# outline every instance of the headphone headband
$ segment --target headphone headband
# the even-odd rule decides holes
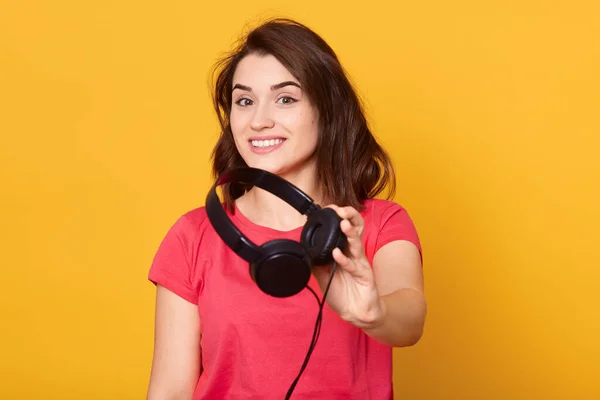
[[[222,172],[208,193],[205,206],[209,220],[220,237],[238,256],[251,263],[257,261],[262,255],[260,248],[242,233],[229,218],[216,192],[216,188],[221,185],[234,182],[253,185],[267,191],[288,203],[301,214],[308,216],[321,208],[310,197],[293,184],[274,174],[260,169],[248,167],[240,167]]]

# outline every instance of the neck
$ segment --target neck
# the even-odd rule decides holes
[[[254,187],[248,192],[236,201],[237,207],[244,216],[254,223],[263,226],[283,231],[291,230],[302,226],[306,221],[306,216],[302,215],[290,205],[283,200],[268,192],[260,188]],[[313,171],[303,173],[283,175],[281,175],[282,178],[296,186],[309,196],[319,204],[320,196],[315,183],[314,175]]]

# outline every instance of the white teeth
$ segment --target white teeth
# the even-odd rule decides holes
[[[279,139],[261,140],[252,140],[251,143],[253,147],[260,147],[260,148],[273,146],[281,143],[286,139],[281,139],[277,138]]]

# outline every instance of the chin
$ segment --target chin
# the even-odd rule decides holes
[[[254,160],[254,162],[247,162],[248,166],[254,168],[260,169],[271,173],[277,175],[283,175],[291,169],[289,165],[287,166],[281,163],[271,161],[263,160]]]

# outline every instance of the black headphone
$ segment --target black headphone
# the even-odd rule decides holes
[[[219,236],[235,253],[250,264],[250,274],[253,280],[263,292],[275,297],[289,297],[298,293],[306,287],[310,278],[312,265],[325,265],[333,262],[332,251],[337,246],[343,251],[348,241],[340,226],[341,219],[332,208],[322,208],[296,186],[274,174],[257,168],[243,167],[222,172],[207,195],[205,207],[210,222]],[[300,242],[287,239],[275,239],[258,246],[246,237],[229,219],[216,191],[216,187],[228,183],[238,183],[249,184],[265,190],[283,200],[308,218],[301,232]]]

